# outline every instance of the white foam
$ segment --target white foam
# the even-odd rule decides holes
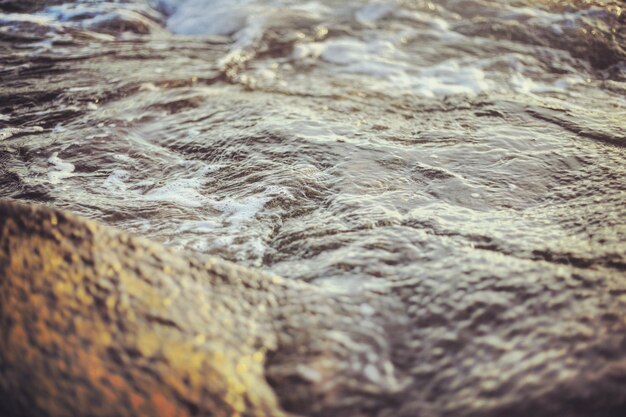
[[[113,157],[115,159],[123,162],[130,163],[134,162],[134,161],[130,156],[122,154],[114,154]]]
[[[293,60],[309,64],[317,60],[337,67],[333,70],[339,78],[343,74],[354,74],[364,78],[351,77],[351,82],[359,82],[366,88],[388,94],[410,94],[430,98],[458,95],[474,96],[488,92],[533,94],[567,92],[573,85],[585,82],[581,77],[574,75],[566,75],[557,79],[539,80],[533,78],[532,70],[537,64],[531,58],[512,53],[481,59],[469,57],[449,59],[434,65],[420,67],[410,63],[415,60],[402,50],[402,35],[391,36],[378,34],[374,37],[364,40],[352,37],[332,38],[322,42],[303,43],[296,46],[292,55]]]
[[[144,195],[144,200],[151,201],[166,202],[185,207],[194,208],[205,206],[207,199],[200,193],[199,189],[202,185],[201,179],[178,179],[170,182],[160,187],[153,189]]]
[[[201,193],[201,189],[206,182],[206,175],[214,172],[220,168],[220,165],[212,164],[191,160],[181,159],[177,164],[185,169],[188,174],[193,172],[193,178],[185,178],[173,179],[162,185],[152,189],[146,193],[140,195],[139,199],[145,201],[165,202],[184,207],[197,208],[212,204],[212,200]],[[135,186],[143,185],[140,183],[136,183]],[[149,181],[143,183],[147,184],[152,183]]]
[[[107,22],[116,21],[140,22],[145,26],[153,29],[157,29],[157,25],[153,22],[158,20],[159,15],[148,3],[130,2],[105,2],[79,1],[46,7],[44,10],[34,16],[39,19],[46,19],[50,21],[59,22],[64,26],[70,26],[82,28],[92,28]],[[111,37],[101,33],[98,37],[105,39],[112,39]]]
[[[245,8],[252,1],[244,0],[203,0],[171,1],[166,2],[174,12],[168,20],[167,27],[175,33],[187,35],[232,35],[245,27],[247,15]]]
[[[351,73],[369,77],[368,87],[380,91],[396,91],[401,94],[413,94],[426,97],[437,97],[460,94],[473,95],[493,89],[493,83],[486,78],[486,74],[480,66],[452,59],[433,66],[418,68],[408,64],[411,60],[390,41],[385,39],[375,39],[367,42],[354,38],[337,38],[323,42],[300,45],[294,51],[294,59],[318,58],[328,63],[336,65],[339,72]]]
[[[245,49],[254,45],[260,40],[273,19],[277,19],[290,13],[304,13],[311,18],[319,18],[331,12],[329,8],[315,1],[303,2],[296,0],[276,0],[269,2],[264,2],[252,0],[163,0],[162,2],[172,13],[167,23],[167,28],[172,32],[184,35],[198,35],[231,36],[235,41],[232,50]]]
[[[493,83],[486,79],[486,75],[482,69],[476,66],[469,65],[465,66],[460,62],[455,60],[450,60],[435,66],[421,70],[417,79],[411,81],[412,87],[417,94],[427,97],[433,97],[460,94],[471,95],[475,95],[492,89]]]
[[[235,61],[244,61],[250,58],[253,50],[268,28],[295,14],[303,15],[310,19],[317,19],[321,22],[326,18],[347,12],[363,25],[373,27],[380,21],[390,16],[405,20],[413,20],[423,25],[429,25],[434,36],[447,39],[459,38],[464,36],[450,30],[449,22],[425,13],[408,11],[399,7],[396,0],[366,2],[362,1],[352,1],[330,7],[315,1],[304,2],[291,0],[165,0],[166,8],[172,12],[167,24],[168,29],[176,33],[188,35],[207,35],[230,36],[234,41],[230,52],[219,63],[223,68]],[[397,91],[401,94],[414,94],[429,97],[436,97],[457,94],[475,95],[492,88],[481,69],[453,61],[447,62],[434,67],[417,68],[410,62],[414,61],[397,47],[417,33],[411,25],[403,25],[399,32],[375,32],[365,40],[348,37],[328,39],[324,42],[301,43],[295,46],[293,56],[294,60],[321,60],[338,66],[338,72],[376,78],[367,82],[368,86],[378,91]],[[276,72],[264,71],[256,74],[266,80],[275,80]],[[249,77],[243,73],[242,78]]]
[[[9,138],[16,134],[21,132],[22,130],[18,128],[5,128],[0,130],[0,140],[4,140]]]
[[[16,128],[10,127],[8,128],[0,129],[0,140],[7,139],[17,134],[24,133],[38,133],[43,132],[44,129],[40,126],[30,126],[32,127]],[[6,119],[8,121],[8,115]]]
[[[212,221],[208,220],[199,221],[187,222],[181,225],[178,230],[181,232],[190,232],[199,234],[212,232],[219,228],[221,225],[217,222]]]
[[[50,169],[48,173],[49,182],[53,184],[59,184],[62,180],[70,177],[74,175],[75,166],[68,162],[63,161],[58,155],[58,152],[54,152],[47,161],[53,165]]]
[[[365,366],[364,371],[364,375],[371,381],[375,383],[380,383],[382,379],[382,376],[378,369],[372,364],[370,363]]]
[[[249,197],[240,201],[228,199],[213,203],[214,208],[229,215],[229,222],[235,226],[252,219],[263,209],[265,205],[271,198],[264,196],[256,196],[254,197]]]
[[[54,24],[53,20],[50,16],[30,14],[12,13],[7,14],[3,13],[0,13],[0,23],[21,22],[38,24],[43,25],[52,25]]]
[[[102,186],[108,190],[113,192],[118,191],[126,191],[128,187],[125,181],[130,178],[130,172],[123,170],[114,170],[107,178],[103,183]]]
[[[551,83],[545,83],[534,80],[525,76],[521,73],[518,72],[513,74],[510,80],[511,85],[516,92],[525,94],[551,92],[563,92],[568,90],[570,86],[584,82],[580,77],[563,77]]]
[[[505,12],[501,14],[500,18],[522,21],[528,25],[543,27],[548,27],[556,33],[563,33],[563,28],[574,28],[578,26],[580,21],[587,17],[605,16],[608,12],[600,7],[594,6],[587,9],[574,12],[556,13],[552,13],[539,8],[521,7],[507,7]]]

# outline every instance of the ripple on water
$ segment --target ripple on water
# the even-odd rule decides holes
[[[581,380],[581,391],[608,401],[603,387],[615,380],[594,371],[599,363],[619,364],[624,330],[618,319],[624,308],[623,272],[626,267],[624,94],[623,33],[615,7],[586,7],[600,2],[421,1],[163,0],[158,10],[146,2],[74,2],[43,9],[35,15],[1,14],[1,34],[17,46],[9,58],[0,50],[3,84],[0,101],[0,191],[14,198],[46,202],[182,249],[190,249],[264,269],[288,279],[272,278],[271,305],[279,304],[280,344],[267,355],[265,374],[286,409],[312,415],[387,415],[472,414],[475,406],[504,416],[509,398],[523,398],[522,410],[534,409],[527,399],[541,398],[570,398],[573,384]]]

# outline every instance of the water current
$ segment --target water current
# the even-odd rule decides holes
[[[461,274],[501,271],[504,276],[529,268],[624,267],[624,139],[626,123],[622,13],[618,4],[582,3],[578,7],[561,2],[477,1],[254,1],[188,0],[157,3],[89,1],[50,6],[34,14],[3,14],[3,37],[22,33],[12,58],[26,63],[5,66],[4,73],[26,73],[5,86],[2,112],[3,196],[44,201],[174,246],[209,253],[293,278],[339,285],[360,285],[419,276],[453,279]],[[16,96],[29,80],[60,95],[26,116],[18,107],[33,107],[32,98]],[[38,65],[50,66],[50,72],[27,73]]]
[[[529,282],[546,291],[556,279],[590,282],[624,279],[626,263],[626,18],[623,1],[425,0],[218,0],[100,1],[0,2],[0,196],[50,204],[177,248],[209,254],[315,285],[332,295],[376,291],[395,308],[431,309],[432,323],[421,324],[423,350],[437,355],[427,341],[440,309],[465,302],[490,315],[514,299],[532,297]],[[563,306],[558,303],[545,308],[570,314],[619,301],[599,296]],[[383,378],[378,370],[370,370],[372,380]]]

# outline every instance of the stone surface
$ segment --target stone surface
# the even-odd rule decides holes
[[[0,210],[1,247],[0,254],[0,320],[2,331],[0,342],[0,416],[59,416],[127,416],[138,415],[171,416],[206,415],[224,416],[239,415],[279,416],[274,394],[265,380],[263,365],[267,352],[276,348],[276,338],[269,315],[272,297],[259,297],[272,279],[213,259],[180,255],[144,240],[131,237],[57,211],[2,202]]]

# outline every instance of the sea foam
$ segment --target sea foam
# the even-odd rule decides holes
[[[48,174],[49,182],[53,184],[58,184],[62,182],[62,180],[70,177],[74,175],[75,166],[68,162],[63,161],[58,155],[58,152],[54,152],[47,161],[53,166],[49,170]]]

